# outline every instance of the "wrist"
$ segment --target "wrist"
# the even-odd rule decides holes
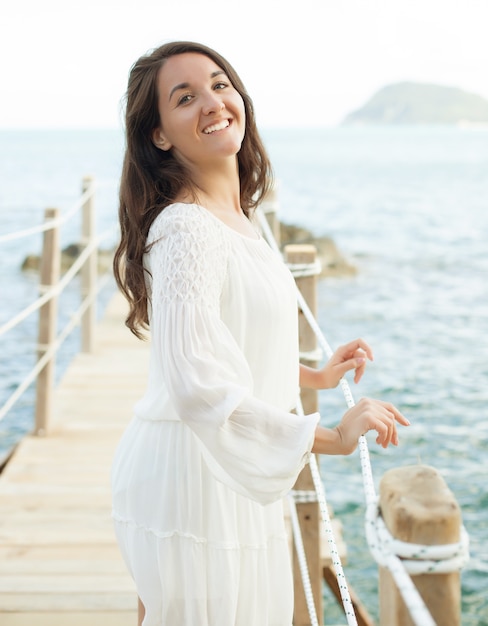
[[[300,364],[300,387],[316,390],[332,388],[334,385],[330,383],[329,370],[327,365],[320,369],[316,369],[311,367]]]
[[[314,443],[312,447],[312,453],[334,455],[341,454],[342,444],[342,437],[340,432],[336,427],[331,429],[320,426],[316,427]]]
[[[351,436],[347,437],[347,432],[344,432],[342,422],[333,428],[337,432],[338,440],[337,448],[338,450],[337,454],[348,455],[352,454],[357,446],[357,440],[351,440]]]

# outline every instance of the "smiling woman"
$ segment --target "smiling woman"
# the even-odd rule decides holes
[[[134,416],[118,446],[112,470],[113,512],[116,535],[140,596],[140,622],[147,626],[291,626],[293,610],[293,587],[281,498],[290,490],[311,453],[347,454],[353,451],[361,434],[374,428],[379,445],[397,444],[396,422],[408,423],[393,405],[365,399],[348,411],[334,430],[318,426],[319,414],[299,418],[294,412],[300,384],[314,388],[335,387],[346,371],[354,370],[358,382],[372,353],[367,343],[358,339],[338,349],[323,369],[315,370],[299,365],[296,293],[293,277],[254,227],[251,213],[271,185],[271,167],[256,127],[252,103],[242,83],[230,64],[214,51],[196,43],[178,42],[163,46],[136,62],[129,77],[126,117],[127,146],[120,189],[121,240],[115,256],[114,274],[131,307],[126,324],[138,338],[149,324],[151,331],[150,375],[146,393],[135,406]]]

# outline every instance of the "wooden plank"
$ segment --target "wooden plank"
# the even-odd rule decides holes
[[[137,611],[126,611],[122,612],[104,611],[93,611],[87,614],[84,610],[84,612],[33,613],[14,613],[2,615],[2,626],[88,626],[126,626],[135,626],[137,623]]]
[[[27,436],[21,441],[0,478],[0,623],[4,626],[86,626],[133,626],[137,621],[137,598],[134,584],[128,573],[115,540],[111,515],[110,468],[115,448],[125,426],[131,418],[132,406],[145,389],[147,368],[147,345],[137,341],[122,325],[126,307],[120,296],[116,296],[107,309],[106,315],[97,328],[99,342],[93,355],[79,354],[74,358],[54,395],[55,422],[52,434],[47,437]]]
[[[118,593],[114,592],[102,593],[80,593],[73,588],[67,593],[60,593],[40,591],[26,593],[9,593],[0,595],[0,608],[3,624],[4,614],[15,612],[32,613],[36,612],[87,611],[133,610],[137,602],[137,596],[133,593],[128,592]]]
[[[115,561],[124,567],[120,555],[118,547],[113,540],[109,543],[99,545],[85,544],[81,543],[73,546],[67,546],[59,542],[54,545],[50,544],[44,545],[38,545],[30,543],[26,545],[0,545],[0,559],[5,567],[8,567],[8,563],[14,563],[20,560],[45,561],[52,560],[65,561],[71,559],[75,559],[79,564],[98,562],[98,560],[111,560]]]
[[[92,576],[95,568],[97,575],[126,575],[126,568],[124,563],[118,558],[106,559],[93,557],[89,559],[74,558],[70,550],[66,558],[52,558],[44,559],[26,558],[25,556],[21,559],[0,560],[0,576],[6,576],[13,577],[25,574],[28,575],[35,571],[38,575],[52,575],[65,574],[88,575]]]
[[[126,574],[118,574],[103,575],[90,573],[84,575],[72,573],[68,576],[64,573],[58,574],[46,574],[40,575],[35,572],[4,576],[0,581],[0,595],[2,599],[9,594],[34,594],[53,595],[53,589],[56,595],[76,595],[85,593],[100,594],[112,593],[124,595],[134,591],[134,585]]]

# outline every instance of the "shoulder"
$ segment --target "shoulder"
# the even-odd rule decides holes
[[[220,223],[205,208],[195,204],[176,203],[168,206],[158,215],[151,226],[147,240],[149,256],[170,257],[174,260],[178,259],[183,263],[191,263],[193,259],[200,259],[199,263],[203,263],[203,258],[207,264],[225,265],[230,253],[231,248],[228,235]]]
[[[206,215],[207,210],[197,205],[178,203],[167,206],[157,217],[151,226],[147,240],[147,252],[145,258],[155,286],[155,292],[162,299],[218,301],[220,290],[226,275],[230,250],[229,240],[214,219]]]
[[[196,204],[178,203],[174,203],[164,208],[154,221],[150,228],[147,240],[149,244],[154,243],[163,238],[171,237],[175,236],[179,238],[205,242],[223,240],[224,238],[224,231],[212,215],[204,208]]]

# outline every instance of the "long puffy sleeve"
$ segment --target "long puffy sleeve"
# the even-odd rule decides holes
[[[253,375],[248,361],[230,328],[222,319],[222,294],[225,286],[232,291],[232,279],[229,284],[228,269],[234,250],[229,229],[213,216],[202,214],[207,210],[193,205],[172,205],[160,215],[151,228],[148,268],[151,276],[151,334],[158,367],[170,401],[177,415],[193,432],[201,442],[203,455],[211,470],[218,479],[245,496],[265,504],[278,500],[292,487],[299,472],[308,459],[318,418],[317,414],[303,418],[256,396]],[[252,290],[252,298],[260,297],[258,284]]]

